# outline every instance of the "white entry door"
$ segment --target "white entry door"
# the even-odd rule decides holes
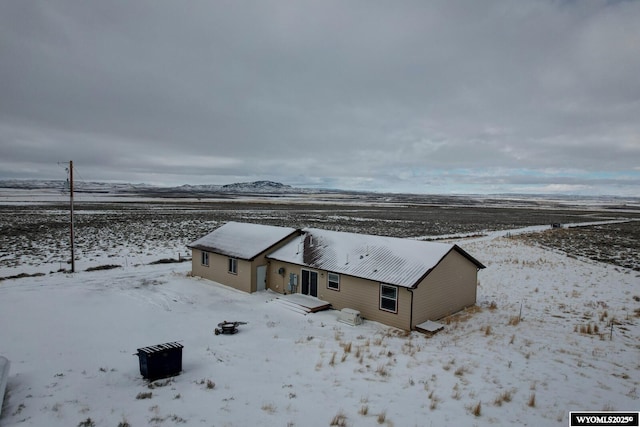
[[[256,270],[257,286],[257,291],[261,291],[266,289],[266,265],[262,265],[264,266],[258,266]]]

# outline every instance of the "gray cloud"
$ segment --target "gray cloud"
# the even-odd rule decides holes
[[[89,180],[110,179],[166,183],[226,183],[237,180],[276,179],[289,183],[361,189],[428,192],[521,190],[523,170],[529,180],[527,191],[574,188],[580,191],[639,195],[632,184],[640,177],[640,103],[640,2],[538,0],[516,4],[507,1],[363,2],[220,2],[120,1],[93,3],[67,0],[1,2],[0,8],[0,178],[55,178],[59,171],[54,161],[74,159]],[[548,174],[549,169],[561,169],[571,177]]]

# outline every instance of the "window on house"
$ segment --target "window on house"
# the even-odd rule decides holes
[[[209,266],[209,253],[204,251],[202,251],[201,254],[201,264],[204,266]]]
[[[339,286],[340,278],[339,274],[333,273],[328,273],[328,288],[334,290],[339,290]]]
[[[236,274],[237,274],[237,259],[233,258],[229,258],[228,261],[228,269],[229,273]]]
[[[389,311],[394,313],[398,312],[397,311],[398,287],[382,284],[380,286],[380,309],[382,310]]]

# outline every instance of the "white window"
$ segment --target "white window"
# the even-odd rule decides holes
[[[395,313],[397,313],[398,288],[395,286],[380,284],[380,309],[383,310]]]
[[[209,266],[209,253],[205,251],[202,251],[201,254],[201,264],[204,266]]]
[[[340,275],[335,273],[328,273],[328,288],[334,290],[339,290],[340,279]]]
[[[237,259],[233,258],[229,258],[228,261],[228,269],[229,273],[236,274],[237,274]]]

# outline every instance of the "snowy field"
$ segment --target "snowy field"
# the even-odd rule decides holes
[[[248,295],[209,281],[189,276],[190,263],[150,265],[143,261],[160,259],[180,248],[182,242],[159,247],[148,244],[134,262],[123,262],[121,248],[106,245],[101,260],[116,252],[118,268],[93,272],[59,273],[0,281],[0,354],[12,361],[0,426],[163,426],[186,425],[219,426],[397,426],[494,425],[567,426],[569,410],[640,410],[640,272],[551,251],[502,232],[456,242],[489,267],[479,272],[478,307],[443,320],[445,329],[431,337],[415,332],[407,333],[368,320],[356,328],[338,322],[334,311],[303,315],[287,309],[270,291]],[[140,376],[136,348],[177,340],[184,345],[182,374],[149,384]],[[249,322],[235,335],[214,335],[214,327],[223,320]],[[0,268],[0,277],[16,273],[18,265]]]

